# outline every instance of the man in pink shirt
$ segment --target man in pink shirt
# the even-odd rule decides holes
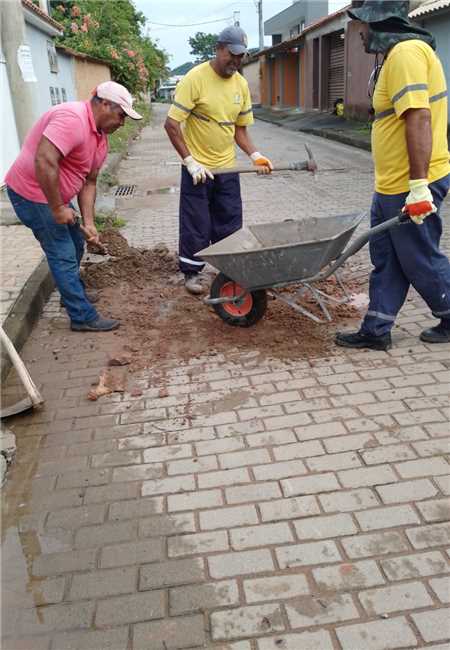
[[[125,87],[110,80],[99,85],[90,101],[59,104],[51,109],[42,116],[27,135],[20,153],[5,177],[9,198],[19,219],[30,228],[44,251],[55,282],[71,321],[71,329],[77,331],[108,331],[119,327],[119,320],[103,318],[99,315],[87,297],[79,269],[84,250],[84,239],[95,244],[99,242],[99,235],[94,224],[96,185],[98,173],[107,155],[108,146],[107,135],[122,127],[127,116],[135,120],[143,118],[132,107],[132,97]],[[79,224],[77,214],[70,202],[76,195],[84,225]]]

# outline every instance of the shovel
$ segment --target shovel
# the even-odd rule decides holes
[[[0,418],[5,418],[28,410],[32,408],[38,407],[44,403],[44,399],[39,392],[29,374],[25,365],[16,350],[13,344],[2,327],[0,325],[0,341],[5,347],[9,357],[20,378],[28,396],[15,404],[8,407],[0,407]]]

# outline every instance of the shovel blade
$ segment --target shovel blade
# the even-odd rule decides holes
[[[34,405],[29,397],[27,397],[14,404],[7,407],[2,407],[0,410],[0,418],[2,419],[32,409]]]

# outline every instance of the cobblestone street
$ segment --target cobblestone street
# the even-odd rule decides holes
[[[72,333],[55,293],[21,353],[47,402],[44,410],[7,421],[17,440],[17,455],[3,490],[2,586],[3,590],[2,650],[385,650],[407,648],[450,649],[450,399],[450,344],[436,346],[420,343],[418,333],[433,322],[423,301],[412,293],[401,313],[389,353],[335,349],[327,356],[300,360],[266,358],[258,348],[224,354],[211,350],[186,362],[166,362],[135,374],[134,382],[142,394],[116,393],[89,403],[85,395],[106,364],[115,335]],[[274,160],[305,160],[304,142],[309,143],[322,170],[314,180],[310,174],[289,172],[266,178],[241,175],[245,220],[248,224],[368,210],[374,175],[370,153],[257,121],[251,134],[259,150]],[[177,249],[179,164],[161,126],[168,106],[155,105],[152,123],[132,146],[119,171],[120,184],[137,184],[136,196],[119,200],[118,209],[128,223],[122,232],[133,246],[151,247],[160,242]],[[450,250],[450,200],[444,207],[446,253]],[[368,248],[357,255],[358,273],[368,276]],[[18,392],[18,380],[11,376],[5,391],[7,398]]]

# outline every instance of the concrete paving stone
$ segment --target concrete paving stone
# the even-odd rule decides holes
[[[338,514],[334,515],[306,518],[294,522],[296,533],[299,540],[318,539],[322,539],[338,537],[345,535],[356,534],[358,530],[352,518],[349,514]]]
[[[356,518],[360,526],[363,531],[368,531],[380,529],[420,523],[420,520],[417,514],[410,505],[403,505],[401,506],[394,506],[378,508],[355,513]]]
[[[50,512],[47,518],[46,528],[66,528],[70,529],[77,528],[88,525],[99,524],[104,521],[106,512],[106,505],[91,505],[89,506],[80,506],[75,508],[61,509],[54,512]]]
[[[164,441],[164,435],[160,433],[158,434],[153,434],[133,436],[129,436],[117,439],[117,445],[119,450],[138,449],[146,449],[160,446]],[[153,462],[151,460],[147,462]],[[149,454],[150,458],[151,454]]]
[[[213,650],[251,650],[250,642],[246,641],[238,641],[240,642],[232,643],[227,643],[223,644],[215,645]]]
[[[287,519],[292,519],[300,517],[307,517],[316,514],[320,512],[316,498],[312,496],[307,496],[303,497],[295,497],[267,502],[258,504],[261,514],[262,522],[277,521]]]
[[[215,440],[199,442],[195,443],[196,453],[200,456],[223,453],[240,450],[245,447],[245,443],[243,437],[238,437],[234,438],[227,438]]]
[[[280,647],[284,650],[315,650],[333,650],[334,646],[330,636],[329,632],[323,630],[315,632],[306,632],[273,637],[267,637],[258,640],[258,650],[275,650]]]
[[[429,424],[425,424],[424,428],[431,437],[434,438],[446,436],[448,435],[448,426],[447,421],[443,423]]]
[[[351,558],[358,558],[382,555],[398,552],[407,551],[409,548],[406,540],[402,533],[398,531],[383,532],[361,535],[340,539],[347,555]]]
[[[278,417],[274,416],[275,407],[267,407],[258,409],[262,416],[261,411],[266,411],[270,408],[272,409],[271,417],[266,414],[264,418],[264,423],[266,430],[270,431],[280,429],[293,428],[299,426],[306,425],[312,421],[308,414],[304,413],[299,413],[286,415],[282,415],[282,411],[279,406],[280,411]]]
[[[364,432],[375,431],[380,428],[379,424],[373,420],[367,417],[361,417],[353,419],[346,419],[345,425],[349,432],[354,433],[360,433]],[[378,415],[377,408],[380,405],[376,404],[371,404],[366,406],[368,408],[373,407],[375,412],[370,412],[366,413],[364,404],[359,406],[360,410],[362,410],[365,415]]]
[[[336,471],[342,469],[360,467],[362,463],[356,453],[352,452],[343,452],[336,454],[327,454],[323,456],[315,457],[306,459],[306,462],[311,472],[315,472]]]
[[[219,551],[227,551],[229,547],[227,531],[213,531],[193,534],[186,534],[175,537],[170,537],[167,542],[168,544],[168,557],[176,557],[187,555],[209,553]]]
[[[186,492],[182,494],[168,496],[168,508],[169,512],[185,510],[192,510],[216,507],[222,505],[223,501],[221,490],[202,490],[195,492]]]
[[[394,581],[399,580],[437,575],[450,572],[450,566],[439,551],[431,551],[427,552],[409,555],[404,555],[400,557],[383,559],[379,562],[388,579]]]
[[[112,477],[113,482],[119,482],[138,481],[150,479],[160,479],[164,474],[164,468],[162,463],[151,463],[147,464],[137,464],[125,467],[114,467]]]
[[[203,616],[197,615],[167,619],[163,621],[157,621],[134,624],[133,631],[133,650],[149,650],[149,640],[151,639],[151,650],[181,650],[185,648],[204,647],[205,639],[205,635]]]
[[[412,445],[419,456],[424,457],[450,453],[450,438],[445,438],[440,439],[424,440],[420,442],[416,442]]]
[[[165,551],[162,538],[155,538],[155,539],[136,542],[129,542],[103,547],[101,551],[100,562],[99,564],[101,568],[107,568],[138,564],[139,565],[164,559]]]
[[[173,513],[169,515],[158,515],[143,519],[139,521],[139,537],[153,537],[173,535],[179,533],[191,533],[196,531],[196,527],[194,513]]]
[[[120,625],[153,619],[163,618],[165,614],[165,591],[150,591],[124,596],[110,598],[98,601],[95,620],[95,624],[99,627],[105,626]]]
[[[293,535],[289,526],[286,522],[281,522],[272,524],[261,524],[257,526],[242,527],[234,530],[230,530],[231,545],[233,549],[238,550],[261,546],[280,544],[294,541]]]
[[[67,447],[66,454],[68,456],[89,456],[93,454],[99,454],[108,452],[116,449],[116,441],[109,439],[99,440],[86,442],[79,444],[72,444]]]
[[[51,636],[38,636],[34,635],[31,637],[10,638],[2,637],[2,650],[30,650],[31,647],[34,650],[49,650],[51,641]]]
[[[328,438],[323,441],[327,453],[335,453],[360,450],[363,450],[370,447],[376,446],[377,444],[372,434],[364,433],[360,434],[356,434],[346,435],[339,438]]]
[[[332,623],[336,623],[360,618],[358,610],[349,594],[322,594],[319,596],[301,596],[286,604],[286,610],[290,626],[294,629],[319,625],[323,626]]]
[[[66,552],[52,553],[40,555],[33,560],[32,569],[32,575],[38,577],[42,577],[54,575],[58,575],[62,573],[70,573],[76,571],[91,570],[95,568],[96,564],[96,551],[91,549],[89,550],[73,550]]]
[[[242,466],[247,466],[256,465],[264,463],[268,463],[271,461],[269,453],[266,449],[253,449],[247,450],[218,455],[219,456],[219,462],[222,469],[230,469]]]
[[[443,422],[447,422],[446,418],[438,409],[428,409],[421,411],[394,414],[395,420],[402,426],[413,425],[418,424],[418,425],[430,423]]]
[[[100,650],[127,650],[129,637],[128,626],[108,630],[64,633],[54,636],[51,648],[53,650]],[[31,646],[28,648],[22,650],[31,650]],[[32,650],[37,650],[34,646]]]
[[[142,496],[149,496],[161,494],[172,494],[179,492],[191,490],[195,490],[195,481],[194,477],[180,476],[182,477],[172,477],[153,480],[144,481],[142,488]]]
[[[300,442],[308,440],[329,438],[329,437],[341,435],[345,435],[347,431],[342,423],[338,421],[331,421],[318,424],[311,424],[303,426],[298,426],[294,425],[294,430]]]
[[[137,567],[131,567],[94,571],[84,574],[74,574],[69,594],[69,600],[79,600],[87,598],[98,598],[133,592],[136,588]]]
[[[348,372],[350,373],[329,374],[322,376],[318,376],[318,382],[323,385],[328,386],[335,384],[345,385],[351,382],[360,380],[359,376],[354,372]]]
[[[270,480],[277,480],[283,478],[295,476],[302,474],[306,474],[308,470],[306,468],[304,464],[301,460],[290,460],[292,461],[273,462],[255,467],[253,467],[253,473],[257,481]]]
[[[172,560],[146,565],[140,568],[139,590],[141,591],[172,586],[185,585],[203,582],[205,579],[205,572],[203,560],[199,558],[188,558],[190,559]]]
[[[263,421],[259,418],[263,416],[266,411],[273,410],[278,413],[281,409],[281,407],[277,406],[276,407],[254,408],[247,408],[239,411],[239,416],[243,421],[216,426],[215,429],[219,438],[226,438],[244,435],[248,435],[258,433],[264,431],[264,426]]]
[[[98,546],[103,546],[106,540],[110,543],[128,541],[136,537],[137,527],[135,522],[124,521],[122,522],[106,523],[94,526],[85,526],[77,531],[75,537],[75,547],[80,549]]]
[[[211,614],[211,630],[212,638],[216,640],[227,639],[256,635],[269,632],[279,632],[285,629],[281,608],[276,602],[272,604],[260,604],[256,606],[249,606],[238,608],[228,611],[222,611]]]
[[[70,489],[66,490],[55,490],[51,493],[45,495],[39,494],[31,497],[27,506],[35,511],[57,511],[57,510],[75,506],[81,506],[83,502],[83,497],[84,489]]]
[[[366,465],[369,465],[387,463],[401,461],[403,460],[416,459],[417,455],[409,445],[403,444],[397,444],[393,445],[385,445],[381,447],[362,452],[361,454]]]
[[[410,541],[414,548],[419,549],[436,546],[444,545],[450,543],[450,523],[439,523],[441,524],[436,524],[412,528],[406,531],[406,533]]]
[[[428,610],[420,613],[414,613],[410,615],[425,642],[442,641],[450,641],[450,608],[443,608],[441,609]]]
[[[57,604],[63,600],[66,581],[66,577],[52,577],[50,578],[30,581],[30,584],[26,585],[20,580],[9,581],[2,584],[2,613],[4,617],[8,617],[12,610],[18,610],[36,607],[37,604],[44,605]]]
[[[235,487],[229,487],[225,488],[226,500],[228,504],[235,504],[249,502],[256,502],[278,498],[282,496],[280,488],[276,482],[264,482]]]
[[[368,488],[355,489],[357,490],[332,492],[328,494],[320,495],[319,500],[323,509],[327,512],[351,512],[363,508],[370,508],[379,505],[379,503],[374,493]]]
[[[446,495],[450,495],[450,473],[449,475],[438,477],[434,477],[434,481],[439,488],[442,493]]]
[[[371,417],[381,415],[390,415],[394,413],[399,413],[404,412],[407,408],[402,401],[388,401],[384,402],[364,405],[360,405],[360,409],[365,416]],[[361,430],[375,430],[379,427],[374,423],[375,426],[372,428],[367,427],[367,428]]]
[[[390,620],[375,621],[336,628],[336,633],[343,650],[354,650],[357,648],[363,648],[366,650],[390,650],[407,647],[416,647],[418,644],[414,633],[405,618],[400,617]]]
[[[313,569],[313,577],[319,588],[326,590],[345,590],[383,585],[385,581],[376,563],[372,560],[364,560],[364,561],[344,563],[339,565],[329,566]]]
[[[450,577],[446,576],[429,580],[429,584],[434,592],[438,598],[442,603],[450,603]]]
[[[167,472],[169,476],[173,475],[190,474],[195,474],[203,472],[209,472],[218,469],[218,463],[215,456],[205,456],[190,459],[171,461],[167,462]]]
[[[436,487],[427,479],[421,479],[417,480],[400,482],[393,484],[382,485],[375,488],[384,503],[389,504],[423,500],[434,496],[438,493]]]
[[[450,500],[445,498],[443,499],[439,499],[421,502],[416,505],[426,522],[431,522],[450,521]]]
[[[221,607],[238,605],[240,600],[237,582],[233,580],[225,580],[212,583],[208,583],[200,585],[176,587],[169,590],[169,607],[171,615],[177,615],[191,613],[198,611],[212,610]]]
[[[147,517],[153,515],[161,514],[164,510],[164,501],[163,497],[136,498],[138,494],[130,494],[127,499],[124,495],[124,500],[111,503],[109,507],[109,520],[118,521],[128,519]],[[135,483],[118,484],[118,485],[133,488],[132,492],[139,491],[139,486]],[[110,488],[117,487],[116,485]]]
[[[332,396],[330,400],[333,406],[337,407],[348,406],[356,406],[358,405],[372,403],[376,401],[376,399],[373,393],[360,393],[358,394],[348,394],[340,396],[333,397]]]
[[[306,477],[292,478],[281,480],[281,485],[284,496],[288,497],[307,494],[314,494],[336,490],[340,487],[334,474],[332,473],[324,473]]]
[[[91,467],[117,467],[138,464],[142,462],[141,453],[139,450],[127,450],[123,451],[113,451],[100,454],[94,454],[91,458]]]
[[[417,609],[433,605],[433,602],[424,585],[420,582],[409,582],[409,583],[368,590],[360,592],[358,596],[365,610],[370,617],[388,613],[406,611]]]
[[[310,399],[300,399],[295,402],[289,402],[284,405],[285,410],[288,414],[306,412],[311,413],[315,411],[329,411],[331,406],[331,400],[327,397],[317,397]],[[325,390],[325,394],[327,394],[329,390]]]
[[[286,546],[282,547],[276,549],[276,556],[281,569],[292,568],[290,567],[313,565],[338,562],[342,559],[340,552],[334,541],[327,540]]]
[[[435,384],[436,381],[432,375],[428,373],[421,373],[419,374],[411,375],[403,377],[395,377],[390,380],[393,385],[398,388],[403,388],[411,386],[417,386],[421,388],[423,385],[430,384]]]
[[[243,506],[223,507],[219,509],[202,511],[199,514],[200,528],[203,530],[212,530],[222,528],[230,529],[239,526],[254,524],[258,523],[258,517],[255,505],[241,505]]]
[[[301,443],[297,442],[292,444],[287,444],[277,447],[273,447],[273,453],[276,461],[285,461],[297,459],[301,459],[321,455],[325,453],[324,449],[320,441],[313,440]]]
[[[309,585],[305,576],[301,574],[295,574],[291,575],[282,575],[244,580],[243,585],[247,603],[252,603],[284,599],[291,599],[306,595],[310,593]]]
[[[282,430],[277,430],[277,431],[257,433],[245,436],[247,446],[253,448],[267,446],[269,447],[277,445],[287,445],[290,443],[295,443],[297,439],[292,431]]]
[[[211,577],[218,579],[243,575],[247,575],[269,571],[274,569],[273,561],[269,549],[257,549],[259,550],[243,551],[211,556],[208,559],[209,570]]]
[[[200,475],[197,477],[198,485],[200,489],[217,487],[251,482],[248,469],[243,467],[232,469],[215,471]]]
[[[295,402],[301,400],[300,394],[298,390],[293,390],[289,391],[285,391],[275,392],[271,395],[263,395],[259,397],[259,402],[262,406],[266,406],[274,404],[284,404],[295,401]]]
[[[164,447],[153,447],[144,451],[143,456],[145,463],[157,463],[174,460],[180,458],[189,458],[193,456],[192,445],[190,444],[185,444],[175,445],[171,444]]]
[[[420,459],[412,461],[408,461],[401,463],[396,463],[395,467],[401,477],[407,479],[432,476],[444,475],[448,473],[450,469],[450,465],[444,458],[436,457],[434,458]]]
[[[79,603],[64,603],[27,609],[17,612],[18,617],[14,624],[14,631],[17,636],[31,634],[43,634],[49,632],[55,632],[73,629],[82,629],[89,628],[91,624],[94,612],[95,602],[86,600]]]
[[[381,484],[395,482],[397,478],[393,470],[388,464],[372,467],[367,467],[352,469],[338,471],[338,477],[344,487],[349,488],[355,488],[367,486],[376,486]]]

